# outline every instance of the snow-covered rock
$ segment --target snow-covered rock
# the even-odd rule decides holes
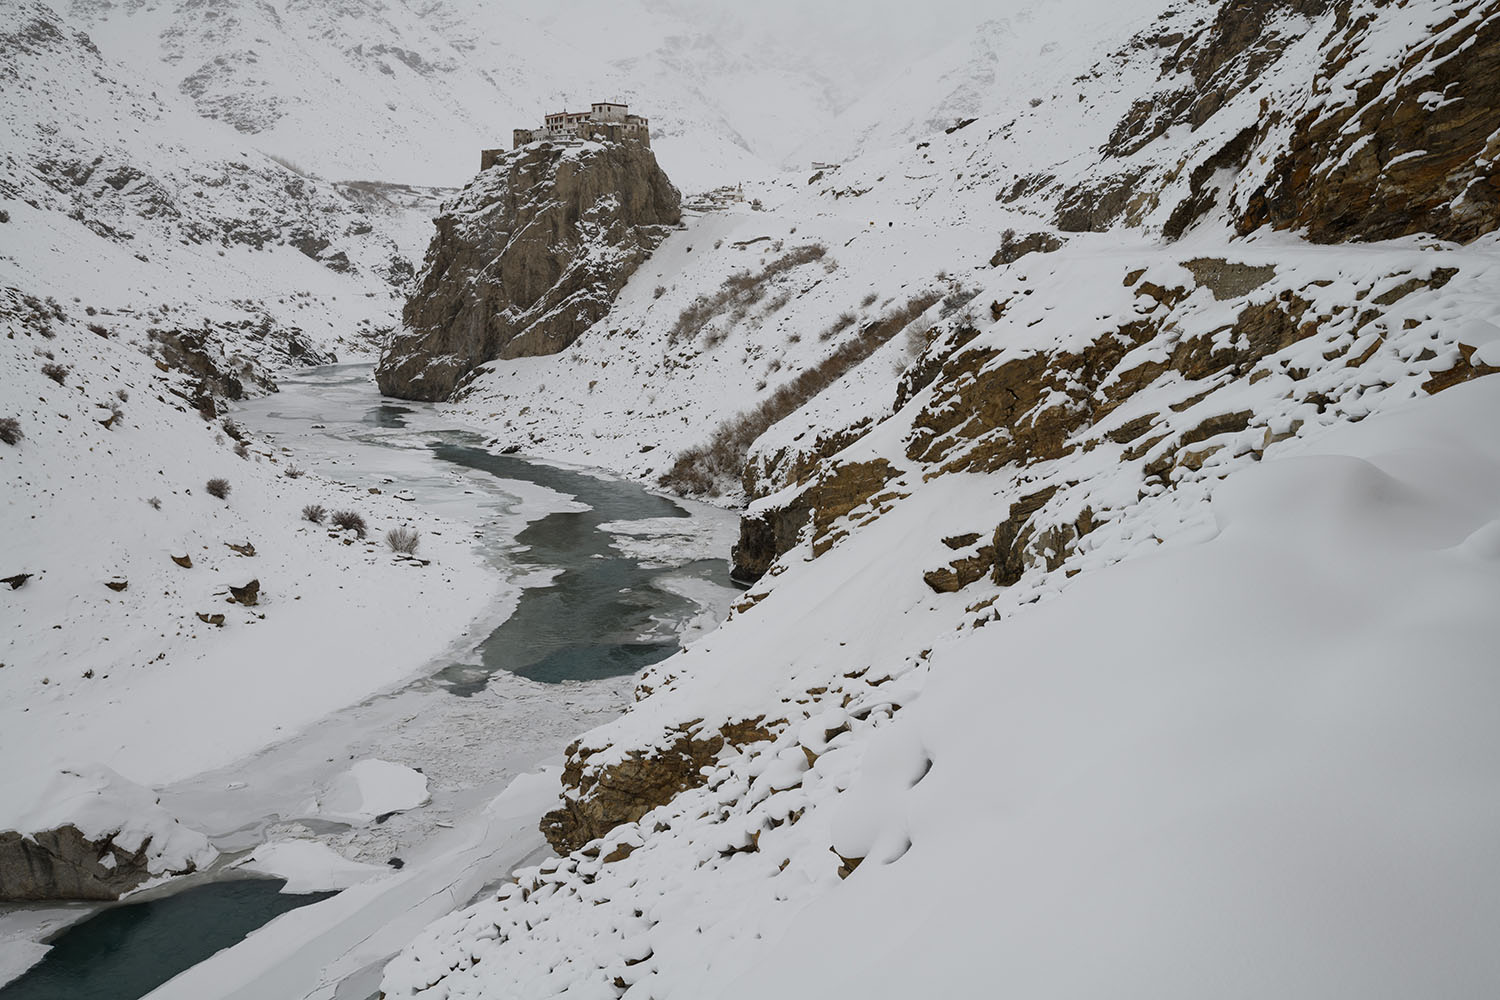
[[[377,759],[361,760],[336,778],[318,798],[316,813],[322,818],[349,823],[366,824],[425,804],[429,799],[427,778],[416,770],[393,762]]]
[[[212,862],[217,855],[204,834],[184,827],[161,807],[151,791],[127,780],[100,763],[23,775],[20,788],[12,780],[0,808],[0,900],[112,900],[153,878],[192,872]]]

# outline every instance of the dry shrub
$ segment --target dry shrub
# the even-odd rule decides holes
[[[819,334],[819,342],[826,342],[832,339],[840,333],[857,323],[857,316],[851,312],[844,312],[838,316],[831,325]]]
[[[957,312],[979,295],[979,288],[966,288],[960,287],[948,294],[943,300],[943,304],[940,313],[940,318],[945,319]]]
[[[43,365],[41,369],[43,374],[58,384],[63,385],[71,369],[68,366],[52,362]]]
[[[227,498],[231,490],[230,484],[227,479],[220,477],[216,477],[207,481],[205,488],[210,495],[221,500]]]
[[[915,297],[870,324],[833,351],[830,355],[771,393],[764,401],[721,425],[706,444],[682,451],[661,478],[662,485],[685,493],[719,495],[723,481],[741,479],[749,448],[765,431],[815,397],[906,328],[940,299],[940,294],[928,292]]]
[[[332,524],[339,530],[353,530],[359,538],[363,539],[367,532],[367,526],[362,516],[355,511],[336,511],[332,516]]]
[[[303,519],[315,524],[321,524],[324,519],[326,511],[322,505],[316,504],[308,504],[303,507],[301,513]]]
[[[713,320],[727,313],[737,322],[748,314],[750,308],[766,296],[768,283],[773,279],[796,268],[823,258],[828,250],[820,244],[809,244],[792,250],[770,262],[759,272],[742,270],[731,273],[717,292],[710,295],[699,295],[683,309],[668,335],[670,343],[696,338]]]
[[[291,465],[284,470],[284,474],[287,478],[296,479],[301,477],[306,473],[299,466]]]
[[[392,551],[400,554],[413,555],[418,547],[420,535],[416,530],[408,527],[400,527],[389,530],[385,537],[386,542]]]
[[[25,437],[17,417],[2,417],[0,421],[0,440],[9,445],[16,445]]]

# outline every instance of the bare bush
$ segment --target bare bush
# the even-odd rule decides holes
[[[829,356],[776,389],[761,403],[719,426],[707,443],[682,451],[660,480],[663,485],[679,492],[718,495],[725,480],[740,480],[750,447],[766,430],[816,396],[917,320],[926,310],[939,301],[940,294],[931,292],[916,296],[870,324],[836,348]]]
[[[284,474],[287,478],[296,479],[301,477],[306,473],[299,467],[293,465],[288,467],[284,470]]]
[[[227,498],[231,491],[231,486],[227,479],[221,477],[217,477],[208,480],[205,487],[206,491],[212,496],[221,500]]]
[[[301,512],[303,519],[315,524],[322,524],[326,512],[324,506],[317,504],[308,504],[303,507]]]
[[[879,297],[878,293],[873,290],[862,299],[860,304],[862,308],[867,308],[875,303]]]
[[[851,312],[844,312],[838,316],[830,326],[820,333],[818,339],[822,342],[827,342],[853,325],[858,321],[855,314]]]
[[[665,286],[657,285],[653,292],[653,299],[660,299],[665,294],[667,290]]]
[[[244,441],[246,436],[242,428],[234,420],[226,418],[222,421],[221,426],[225,434],[237,441]]]
[[[682,310],[668,335],[670,343],[696,338],[713,320],[727,314],[732,315],[735,322],[745,317],[751,307],[766,296],[768,283],[778,276],[824,257],[828,250],[820,244],[809,244],[790,251],[770,262],[758,272],[739,270],[730,274],[719,289],[711,295],[699,295]]]
[[[68,366],[52,362],[43,365],[41,369],[43,374],[58,384],[63,385],[71,369]]]
[[[414,529],[405,526],[389,530],[385,537],[386,543],[393,552],[408,555],[412,555],[416,552],[421,535]]]
[[[362,540],[367,534],[367,526],[362,516],[356,512],[346,510],[333,513],[331,520],[333,526],[340,530],[353,531]]]
[[[971,289],[961,287],[954,290],[943,299],[939,318],[945,319],[960,310],[975,298],[979,293],[979,289],[975,288]]]
[[[129,402],[129,394],[128,390],[124,388],[121,388],[116,391],[116,396],[122,402]]]
[[[148,505],[152,507],[155,510],[160,510],[162,505],[161,500],[157,497],[153,496],[146,501]]]
[[[24,433],[17,418],[13,417],[2,417],[0,421],[0,440],[9,445],[16,445],[25,437]]]

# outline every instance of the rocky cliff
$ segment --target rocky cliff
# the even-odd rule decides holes
[[[607,312],[623,284],[680,219],[680,196],[647,147],[629,142],[563,146],[549,143],[533,144],[510,153],[480,175],[442,212],[415,290],[404,307],[402,327],[386,346],[377,367],[377,380],[383,393],[407,399],[446,400],[468,373],[490,360],[558,353]]]

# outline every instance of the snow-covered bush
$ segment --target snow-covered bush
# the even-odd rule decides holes
[[[302,508],[302,518],[314,524],[322,524],[326,512],[324,506],[317,504],[308,504]]]

